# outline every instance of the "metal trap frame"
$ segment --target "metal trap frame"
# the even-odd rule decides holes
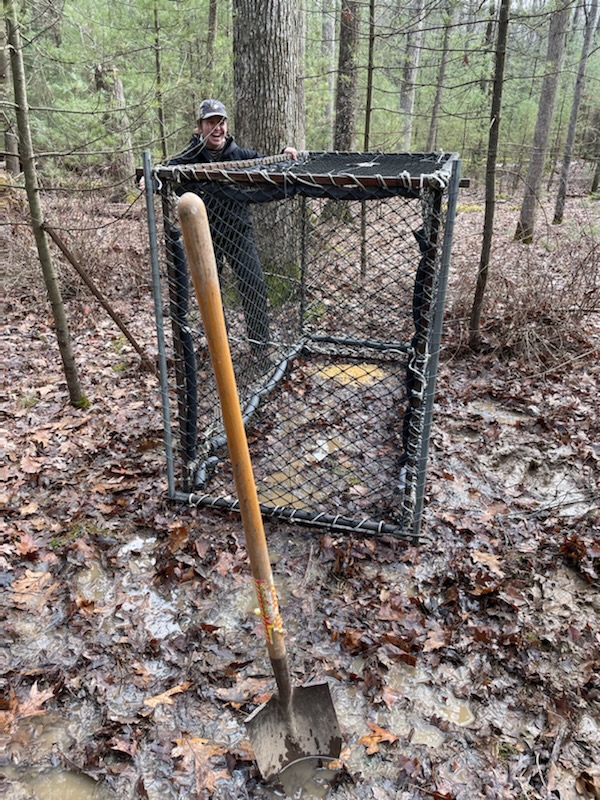
[[[189,278],[176,214],[177,198],[186,191],[197,192],[207,205],[235,373],[263,517],[371,536],[389,535],[419,541],[422,521],[427,459],[457,193],[460,185],[460,161],[455,153],[309,153],[292,162],[280,156],[241,162],[153,167],[148,152],[143,156],[159,358],[169,497],[189,504],[230,511],[238,510],[219,404],[198,309]]]

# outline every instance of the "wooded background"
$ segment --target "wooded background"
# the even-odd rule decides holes
[[[486,162],[501,2],[358,0],[139,0],[117,4],[106,0],[34,0],[17,8],[36,163],[47,185],[73,175],[129,181],[143,149],[150,148],[156,160],[178,151],[189,137],[201,98],[219,96],[232,111],[231,127],[242,144],[268,149],[288,142],[311,150],[346,149],[395,151],[440,149],[459,152],[471,179],[482,175]],[[586,31],[596,33],[588,47],[586,73],[578,112],[573,158],[597,161],[600,156],[600,56],[597,43],[598,17],[596,0],[513,0],[509,9],[498,160],[501,170],[511,173],[510,191],[523,191],[540,104],[549,107],[546,81],[554,75],[558,82],[554,113],[546,120],[549,136],[545,164],[553,165],[563,157]],[[18,135],[9,81],[3,117],[9,142]],[[558,55],[548,57],[548,38],[559,15],[561,27]]]
[[[459,152],[472,187],[485,190],[485,215],[476,287],[470,315],[470,346],[481,346],[481,311],[488,279],[496,203],[503,198],[521,204],[514,239],[528,244],[534,242],[536,216],[543,203],[553,197],[555,224],[563,222],[565,198],[576,174],[581,190],[596,196],[600,174],[600,65],[598,0],[482,0],[478,2],[450,0],[261,0],[140,0],[115,4],[106,0],[34,0],[28,3],[4,0],[7,45],[2,61],[6,180],[27,191],[31,223],[53,313],[73,402],[81,395],[68,347],[68,333],[48,248],[40,193],[90,192],[108,201],[134,203],[139,196],[133,179],[143,151],[150,150],[156,163],[183,149],[194,127],[199,101],[208,95],[222,99],[230,110],[230,129],[242,145],[273,154],[289,144],[313,151],[329,150]]]

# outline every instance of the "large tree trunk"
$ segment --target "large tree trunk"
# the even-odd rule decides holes
[[[537,117],[524,197],[514,238],[527,244],[533,241],[536,213],[543,177],[549,138],[553,119],[559,79],[566,39],[566,32],[572,4],[570,0],[559,0],[558,6],[551,14],[547,48],[545,73],[542,83]]]
[[[403,59],[400,97],[401,127],[399,145],[400,150],[410,151],[411,147],[416,89],[416,77],[419,66],[423,31],[423,0],[414,0],[409,9],[411,17],[414,21],[406,35],[406,47]]]
[[[302,83],[303,73],[302,67],[303,13],[296,0],[264,0],[258,7],[253,0],[233,0],[234,30],[235,135],[238,143],[266,154],[278,154],[288,145],[304,149],[304,96]],[[298,237],[300,226],[290,212],[279,203],[253,206],[254,233],[267,283],[279,275],[297,275],[299,270]]]
[[[336,115],[334,135],[334,150],[348,151],[353,149],[355,135],[358,79],[358,72],[357,68],[360,21],[360,3],[356,0],[342,0],[340,23],[340,34],[338,72],[336,96]]]
[[[254,148],[267,154],[279,153],[286,145],[292,145],[300,149],[304,147],[304,110],[302,101],[300,60],[303,16],[295,0],[264,0],[258,7],[253,0],[233,0],[234,34],[235,128],[236,139],[241,145]]]
[[[554,214],[553,224],[562,224],[566,196],[568,177],[575,137],[578,115],[583,92],[589,52],[596,21],[598,6],[598,0],[592,0],[589,7],[585,6],[584,10],[586,17],[585,31],[572,104],[568,129]]]
[[[481,342],[481,333],[480,329],[482,308],[488,277],[496,201],[495,190],[496,184],[495,179],[498,149],[506,50],[510,11],[510,0],[501,0],[497,37],[492,101],[489,131],[486,173],[486,196],[482,247],[475,292],[470,319],[470,346],[474,349],[479,349]]]
[[[39,197],[39,189],[29,121],[26,82],[22,56],[21,43],[15,0],[4,0],[5,19],[7,24],[8,40],[11,50],[11,63],[18,130],[20,143],[20,156],[23,168],[32,226],[47,292],[53,314],[57,338],[71,403],[78,407],[85,407],[88,401],[83,393],[79,382],[78,373],[72,350],[69,328],[58,282],[54,271],[47,237],[43,228],[44,222]]]
[[[431,112],[431,116],[430,127],[427,142],[426,149],[429,153],[436,148],[443,89],[449,56],[449,49],[450,33],[453,25],[454,7],[450,3],[445,13],[445,20],[441,55],[437,79],[436,92]]]

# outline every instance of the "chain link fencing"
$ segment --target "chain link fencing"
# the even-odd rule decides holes
[[[190,279],[177,218],[177,198],[187,190],[200,194],[207,207],[235,373],[263,515],[330,529],[420,538],[427,454],[460,162],[453,154],[305,153],[295,162],[276,157],[253,161],[178,167],[152,167],[146,155],[147,197],[170,495],[191,504],[236,511],[237,506],[222,417],[201,320]]]

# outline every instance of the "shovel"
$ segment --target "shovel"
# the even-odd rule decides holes
[[[215,258],[205,205],[197,195],[188,192],[181,197],[178,208],[187,259],[203,321],[220,400],[253,580],[265,634],[267,649],[279,692],[247,718],[248,732],[260,773],[267,781],[299,758],[314,758],[337,759],[341,750],[341,734],[329,687],[326,681],[292,688],[282,624],[238,395],[227,335]]]

